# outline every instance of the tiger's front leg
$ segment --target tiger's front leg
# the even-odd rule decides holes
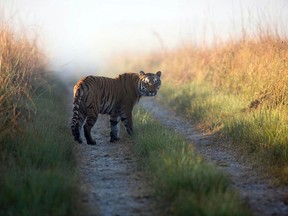
[[[110,125],[111,129],[110,136],[110,142],[114,142],[119,140],[120,138],[119,139],[120,133],[120,126],[119,122],[120,120],[120,116],[110,116]]]
[[[121,121],[123,122],[125,127],[128,134],[131,135],[133,134],[133,128],[132,113],[132,109],[131,111],[127,111],[122,114],[121,117]]]

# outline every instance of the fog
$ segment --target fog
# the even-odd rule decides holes
[[[261,21],[273,26],[277,26],[281,33],[286,33],[288,18],[288,2],[284,0],[217,0],[157,0],[60,0],[0,0],[0,7],[5,13],[5,17],[16,16],[20,24],[37,32],[40,40],[50,61],[50,67],[57,71],[77,71],[84,74],[90,74],[107,64],[111,55],[133,52],[146,52],[152,50],[166,48],[172,48],[186,41],[192,41],[198,44],[204,41],[212,43],[216,36],[225,40],[231,36],[235,37],[241,33],[242,26],[254,32]]]

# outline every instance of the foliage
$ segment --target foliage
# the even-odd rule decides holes
[[[163,202],[164,210],[169,215],[245,215],[249,215],[248,211],[244,208],[238,198],[236,193],[229,188],[229,182],[225,175],[217,169],[203,160],[193,152],[192,146],[187,144],[184,140],[175,133],[166,129],[154,120],[151,117],[146,111],[139,109],[134,114],[137,130],[142,132],[136,134],[136,138],[137,142],[134,147],[134,151],[142,160],[142,165],[152,177],[156,193]]]
[[[269,166],[271,171],[277,170],[276,174],[286,183],[288,179],[287,168],[288,139],[287,135],[288,87],[288,36],[280,36],[277,30],[265,32],[263,27],[256,35],[243,34],[239,39],[234,39],[209,45],[204,44],[200,46],[187,43],[175,49],[162,51],[157,51],[147,54],[128,56],[121,62],[119,58],[115,60],[114,67],[125,68],[132,71],[141,69],[149,71],[163,70],[162,86],[160,91],[162,103],[168,104],[180,114],[187,116],[193,121],[198,123],[204,131],[217,132],[221,137],[225,137],[233,141],[235,148],[245,150],[249,154],[254,153],[260,161]]]

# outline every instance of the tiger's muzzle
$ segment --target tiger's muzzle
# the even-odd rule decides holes
[[[146,94],[146,96],[155,96],[157,93],[157,91],[148,91]]]

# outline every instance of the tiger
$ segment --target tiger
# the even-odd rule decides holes
[[[120,122],[124,123],[125,129],[129,135],[133,135],[133,130],[132,111],[136,103],[138,103],[142,96],[155,96],[160,88],[161,84],[161,70],[155,73],[145,73],[143,70],[138,73],[124,73],[115,78],[111,78],[91,75],[80,79],[75,85],[73,91],[74,96],[73,99],[73,104],[71,124],[71,130],[75,141],[82,143],[82,140],[80,135],[80,131],[84,122],[85,122],[83,127],[86,140],[88,145],[96,145],[96,141],[91,137],[91,130],[97,120],[99,114],[106,114],[110,115],[110,142],[114,142],[119,140]]]

